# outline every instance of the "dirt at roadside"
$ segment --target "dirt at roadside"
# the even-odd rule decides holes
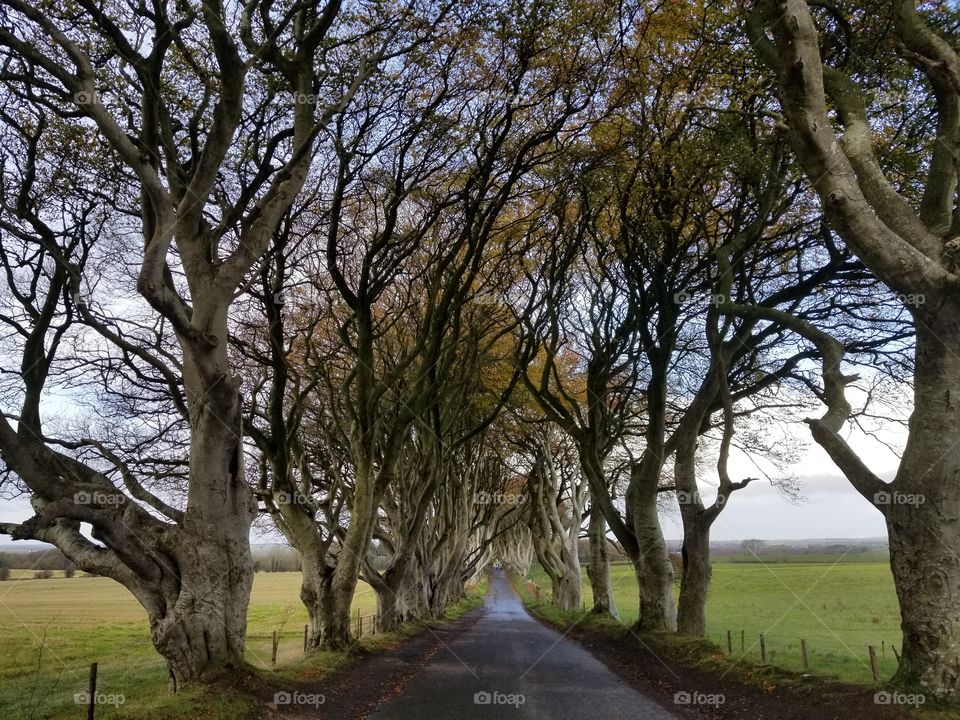
[[[386,700],[403,692],[404,687],[437,652],[456,635],[473,625],[484,614],[482,607],[471,610],[455,621],[432,627],[426,627],[420,634],[373,653],[360,653],[344,667],[317,681],[306,680],[296,683],[273,683],[257,691],[260,709],[251,717],[257,720],[283,720],[287,718],[310,718],[314,720],[352,720],[364,718]],[[275,704],[276,699],[291,701],[286,704]],[[276,693],[287,693],[278,699]]]
[[[874,701],[875,689],[826,681],[811,676],[787,686],[778,685],[775,673],[764,686],[745,683],[733,675],[690,667],[653,651],[640,637],[629,634],[619,637],[612,637],[575,626],[566,635],[589,650],[628,683],[680,717],[725,720],[896,720],[916,717],[898,706],[878,704]],[[724,702],[714,705],[702,704],[722,696]]]

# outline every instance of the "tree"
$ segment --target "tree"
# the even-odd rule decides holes
[[[228,353],[229,313],[234,296],[266,249],[273,233],[307,178],[317,133],[347,104],[384,55],[383,38],[396,34],[397,19],[355,17],[359,39],[345,28],[335,52],[324,45],[340,13],[340,2],[312,5],[247,4],[237,15],[212,0],[195,6],[114,6],[82,1],[67,9],[7,0],[0,5],[5,20],[0,31],[4,93],[43,117],[48,114],[87,141],[82,154],[105,154],[122,169],[113,186],[129,202],[123,210],[142,236],[136,281],[136,288],[175,341],[178,355],[169,357],[136,343],[121,346],[183,388],[183,404],[189,423],[189,473],[182,511],[145,489],[133,473],[122,472],[125,494],[98,467],[57,448],[41,427],[40,396],[63,333],[83,305],[81,244],[88,226],[54,227],[36,216],[35,191],[36,165],[27,164],[18,178],[20,202],[4,210],[22,241],[42,248],[55,262],[43,297],[20,296],[20,305],[40,321],[24,334],[22,376],[26,395],[13,424],[0,418],[0,444],[6,465],[31,491],[36,515],[21,525],[3,527],[16,538],[36,538],[55,543],[80,569],[111,577],[126,585],[147,610],[154,646],[166,658],[173,691],[210,669],[243,664],[247,602],[253,577],[248,535],[256,508],[244,475],[241,393]],[[67,203],[91,185],[89,176],[60,183]],[[80,522],[91,523],[95,544],[80,533]],[[50,266],[44,258],[33,266],[41,276]],[[28,146],[34,131],[23,128]]]
[[[520,435],[512,441],[525,456],[524,462],[527,467],[528,520],[534,550],[539,563],[550,579],[552,588],[552,604],[563,611],[575,611],[581,608],[581,574],[578,549],[587,484],[580,474],[575,445],[551,423],[533,421],[529,426],[520,428]]]
[[[951,524],[960,510],[960,457],[954,445],[960,423],[956,400],[960,375],[960,334],[955,201],[959,185],[955,162],[960,144],[960,61],[951,40],[935,31],[932,10],[919,11],[914,1],[898,0],[890,5],[891,38],[897,45],[900,66],[891,61],[890,81],[908,65],[923,79],[918,89],[930,117],[926,161],[916,178],[919,188],[898,185],[877,160],[871,119],[877,112],[854,73],[829,53],[806,2],[756,2],[747,18],[751,45],[765,64],[775,72],[782,110],[796,155],[817,192],[830,223],[864,263],[899,297],[913,317],[915,329],[914,405],[907,443],[896,476],[890,485],[880,480],[838,433],[851,412],[843,390],[853,379],[842,372],[843,345],[813,326],[796,324],[795,330],[823,347],[824,416],[807,420],[811,433],[862,496],[885,516],[890,540],[891,564],[902,614],[903,648],[896,682],[919,686],[932,695],[955,698],[960,684],[960,608],[955,599],[960,580],[960,544]],[[849,21],[838,9],[841,22]]]
[[[467,44],[455,24],[439,28],[436,43],[404,63],[395,63],[392,79],[360,91],[357,102],[330,127],[330,205],[313,210],[324,251],[323,271],[313,282],[324,307],[335,308],[339,341],[327,381],[311,383],[312,391],[328,392],[326,422],[334,421],[349,468],[344,497],[350,523],[335,529],[336,542],[316,546],[325,553],[312,588],[301,591],[320,617],[318,644],[340,648],[349,642],[349,607],[355,587],[390,492],[398,477],[398,464],[415,437],[436,471],[393,515],[391,529],[396,549],[384,578],[371,571],[368,576],[388,610],[399,602],[398,588],[406,586],[425,514],[419,511],[448,477],[447,448],[439,439],[437,418],[447,410],[439,394],[462,381],[456,356],[469,329],[462,310],[478,287],[488,245],[499,241],[503,222],[523,222],[524,180],[545,158],[562,150],[558,140],[582,127],[601,73],[591,40],[596,22],[586,9],[587,32],[569,32],[578,16],[557,20],[542,3],[523,9],[524,22],[500,9],[478,27]],[[287,482],[282,449],[272,449],[279,461],[272,473],[274,491]],[[465,544],[474,533],[469,514],[455,523]],[[314,504],[303,502],[304,528],[309,536]],[[462,582],[460,572],[444,568],[443,582]],[[608,10],[596,12],[607,30]],[[571,87],[572,75],[585,78]],[[312,562],[304,561],[305,579]]]

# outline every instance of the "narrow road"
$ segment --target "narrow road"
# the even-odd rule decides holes
[[[486,598],[484,616],[442,648],[404,688],[402,694],[385,702],[369,717],[378,720],[465,720],[494,718],[559,720],[591,718],[606,720],[667,720],[675,717],[632,688],[583,648],[528,615],[502,571],[493,570]]]

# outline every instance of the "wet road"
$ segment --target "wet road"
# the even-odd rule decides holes
[[[613,672],[579,645],[533,619],[524,609],[503,572],[494,570],[492,574],[483,617],[448,643],[405,686],[402,693],[384,703],[369,717],[378,720],[465,720],[499,718],[513,719],[574,720],[593,718],[600,720],[664,720],[676,717],[625,683]]]

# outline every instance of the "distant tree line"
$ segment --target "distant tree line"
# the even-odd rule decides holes
[[[29,570],[76,571],[76,565],[71,561],[58,549],[52,548],[23,552],[0,552],[0,568]]]

